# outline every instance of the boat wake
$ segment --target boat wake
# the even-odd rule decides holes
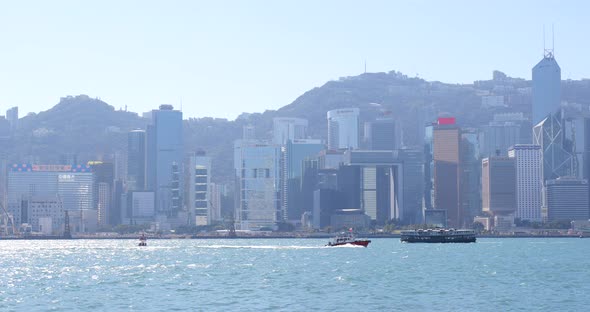
[[[325,246],[325,247],[330,248],[367,248],[361,245],[345,244],[342,245],[329,246]]]
[[[220,249],[260,249],[283,250],[287,250],[308,249],[317,249],[324,248],[324,246],[290,246],[268,245],[204,245],[202,246],[196,246],[197,248]]]

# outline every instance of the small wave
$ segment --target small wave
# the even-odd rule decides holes
[[[188,264],[187,267],[190,268],[208,268],[212,265],[208,264]]]

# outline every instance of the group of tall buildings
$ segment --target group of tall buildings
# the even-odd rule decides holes
[[[236,202],[236,219],[241,229],[258,229],[284,223],[318,229],[328,227],[383,225],[392,220],[403,224],[422,223],[453,227],[469,226],[474,222],[480,222],[488,229],[506,230],[514,226],[516,220],[536,222],[587,220],[590,216],[588,179],[590,175],[590,109],[586,106],[561,102],[561,71],[551,51],[546,51],[544,57],[533,69],[532,100],[532,117],[520,112],[495,114],[491,123],[474,128],[463,127],[452,117],[442,117],[424,127],[424,146],[404,144],[399,127],[400,116],[385,115],[365,123],[361,132],[358,107],[327,111],[328,134],[327,146],[306,136],[307,121],[299,118],[274,118],[273,141],[259,140],[251,136],[235,142]],[[487,96],[496,98],[497,102],[503,102],[503,96]]]
[[[259,139],[254,125],[244,126],[242,138],[233,143],[235,182],[232,186],[234,200],[229,215],[222,216],[220,198],[224,187],[214,183],[211,176],[212,160],[203,151],[188,152],[184,147],[182,112],[167,104],[143,115],[149,122],[145,128],[129,131],[125,161],[93,161],[83,164],[73,162],[54,165],[19,163],[10,165],[2,164],[4,201],[0,226],[6,233],[11,226],[53,235],[70,223],[73,231],[92,232],[104,226],[149,224],[156,229],[167,230],[183,225],[209,225],[231,219],[238,230],[363,227],[382,226],[392,222],[407,224],[425,223],[453,227],[464,227],[478,221],[488,228],[504,229],[512,227],[517,219],[533,222],[587,220],[590,216],[588,180],[590,176],[590,107],[561,102],[561,70],[550,50],[533,69],[531,117],[525,112],[497,113],[488,124],[475,127],[462,127],[454,117],[441,117],[419,129],[424,142],[404,142],[401,127],[403,117],[382,111],[380,117],[362,121],[359,108],[341,108],[327,112],[327,141],[308,135],[308,121],[302,118],[278,117],[273,119],[272,135]],[[18,108],[12,108],[0,123],[0,134],[14,130],[18,121]],[[504,99],[501,95],[487,95],[482,98],[482,107],[502,107]],[[117,174],[120,163],[126,163],[124,176]]]
[[[413,223],[421,221],[423,182],[423,152],[419,149],[399,148],[401,137],[394,118],[385,114],[380,118],[365,123],[364,140],[360,134],[360,112],[358,108],[347,108],[327,111],[328,135],[327,145],[319,139],[307,137],[307,120],[298,118],[274,118],[273,123],[273,141],[246,136],[254,131],[244,131],[245,137],[234,142],[234,164],[236,179],[236,226],[242,230],[255,230],[265,228],[276,228],[283,224],[289,224],[293,227],[306,227],[320,229],[328,227],[337,228],[346,226],[367,227],[374,225],[383,225],[393,219]]]
[[[9,164],[2,186],[6,186],[0,225],[2,232],[38,232],[55,235],[63,231],[65,223],[69,223],[72,232],[93,232],[103,228],[124,224],[133,225],[148,224],[157,230],[167,230],[183,225],[207,225],[219,218],[219,203],[211,194],[219,189],[211,182],[211,159],[202,151],[184,153],[182,112],[173,109],[172,105],[161,105],[159,109],[143,114],[149,121],[146,129],[136,129],[128,133],[126,165],[126,175],[118,180],[115,174],[115,162],[91,161],[85,164],[38,165],[34,164]]]
[[[485,214],[475,219],[483,223],[488,228],[493,227],[500,229],[512,226],[515,219],[538,222],[547,221],[559,221],[588,220],[590,216],[588,179],[590,178],[590,111],[588,106],[573,104],[561,103],[561,70],[555,59],[552,51],[545,51],[544,57],[532,70],[532,132],[525,126],[527,121],[517,116],[512,121],[504,123],[504,127],[490,136],[503,136],[503,144],[499,144],[495,154],[482,161],[482,207]]]

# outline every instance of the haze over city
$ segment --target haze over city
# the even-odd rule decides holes
[[[578,1],[290,1],[105,1],[97,2],[69,1],[23,1],[0,4],[0,310],[30,311],[394,311],[585,311],[590,304],[590,256],[590,98],[588,20],[589,3]]]
[[[496,1],[489,3],[466,1],[372,1],[361,3],[353,1],[295,1],[289,2],[241,1],[103,1],[95,3],[72,1],[19,1],[1,3],[0,8],[0,86],[0,106],[19,106],[21,115],[50,109],[64,95],[87,94],[104,100],[115,107],[143,113],[162,103],[169,103],[182,108],[185,118],[210,116],[233,119],[243,112],[262,112],[289,104],[305,91],[340,77],[358,75],[367,68],[368,72],[399,71],[409,76],[451,83],[467,83],[488,78],[494,69],[502,70],[510,76],[531,79],[530,68],[543,54],[543,24],[546,30],[546,44],[551,45],[551,26],[555,26],[555,51],[562,67],[564,80],[588,77],[590,43],[581,37],[582,31],[590,28],[585,12],[590,8],[586,1],[535,1]]]

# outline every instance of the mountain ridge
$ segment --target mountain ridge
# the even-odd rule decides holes
[[[494,113],[521,112],[530,116],[530,80],[506,77],[496,79],[477,81],[472,84],[451,84],[408,77],[399,72],[391,71],[387,73],[368,73],[333,80],[305,92],[291,103],[276,110],[269,110],[259,113],[244,113],[234,120],[210,117],[188,118],[184,120],[185,151],[205,150],[213,159],[213,175],[216,182],[233,182],[233,141],[241,137],[243,125],[254,125],[259,139],[271,139],[273,117],[296,117],[309,119],[308,133],[310,137],[327,140],[326,112],[336,108],[358,107],[361,111],[360,121],[369,121],[387,111],[402,124],[403,141],[407,146],[419,148],[422,141],[420,129],[424,124],[440,115],[454,115],[462,126],[473,127],[486,123],[491,120]],[[19,127],[10,139],[0,142],[5,158],[10,162],[59,163],[65,154],[77,155],[79,162],[100,159],[109,160],[112,154],[125,152],[128,131],[139,128],[144,129],[148,121],[135,113],[116,109],[104,101],[84,95],[62,97],[59,103],[48,110],[22,117],[19,121]],[[564,80],[562,84],[564,101],[590,104],[590,80]],[[502,107],[482,108],[481,95],[504,95],[506,105]]]

